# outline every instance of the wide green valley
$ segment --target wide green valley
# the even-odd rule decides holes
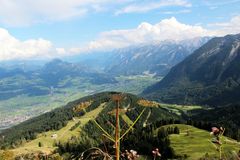
[[[1,114],[0,119],[0,130],[17,124],[23,121],[46,112],[48,112],[56,108],[64,105],[73,100],[92,94],[104,91],[116,91],[127,92],[135,94],[140,94],[146,87],[151,85],[155,83],[161,79],[160,77],[154,77],[147,75],[134,75],[132,76],[122,76],[116,77],[116,83],[111,84],[93,84],[86,79],[86,80],[79,78],[67,78],[59,82],[59,86],[51,90],[51,88],[46,88],[48,94],[42,95],[36,95],[30,96],[27,94],[18,95],[8,99],[1,100],[0,103]],[[66,83],[71,83],[71,86],[63,87]],[[12,87],[9,92],[13,91]],[[36,87],[41,88],[41,85]],[[9,80],[6,82],[10,83]],[[23,81],[23,83],[28,83],[26,82]],[[1,94],[4,95],[4,93]]]

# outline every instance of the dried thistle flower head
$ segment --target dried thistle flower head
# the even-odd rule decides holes
[[[129,150],[125,150],[125,152],[121,154],[123,158],[124,157],[125,157],[129,160],[138,160],[136,159],[140,157],[137,153],[137,151],[133,150],[127,151]]]
[[[212,132],[215,133],[219,132],[219,129],[216,127],[212,127]]]
[[[157,148],[153,150],[152,149],[152,153],[154,157],[158,157],[156,156],[161,157],[161,155],[158,148]]]
[[[224,128],[222,127],[218,128],[216,127],[212,127],[212,133],[215,135],[217,135],[224,132]]]

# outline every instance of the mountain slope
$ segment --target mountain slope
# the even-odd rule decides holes
[[[89,126],[91,126],[84,118],[88,118],[87,121],[95,119],[102,125],[106,125],[106,120],[114,124],[114,120],[113,115],[109,114],[115,109],[115,104],[111,98],[113,94],[116,94],[116,92],[105,92],[90,96],[79,99],[70,103],[65,106],[31,119],[11,128],[4,130],[0,135],[0,147],[12,147],[21,145],[30,140],[36,139],[40,133],[51,131],[56,132],[61,129],[68,124],[68,122],[75,118],[77,120],[83,118],[81,121],[81,125],[85,126],[84,123]],[[123,112],[121,116],[120,121],[122,125],[129,125],[130,121],[128,120],[134,120],[140,113],[144,108],[146,108],[144,113],[141,118],[136,125],[138,127],[143,127],[143,123],[150,123],[156,120],[167,119],[179,119],[179,116],[173,113],[169,113],[167,109],[159,107],[159,105],[152,103],[148,107],[144,107],[144,104],[139,104],[140,98],[136,96],[129,94],[123,94],[123,99],[121,103],[121,110],[127,109],[127,112]],[[149,111],[151,113],[149,116]],[[47,145],[46,147],[51,147]],[[50,145],[53,147],[53,144]],[[52,135],[46,134],[50,136]]]
[[[239,120],[240,114],[240,104],[235,104],[237,105],[231,105],[223,107],[216,108],[209,110],[200,110],[196,112],[197,111],[192,111],[193,114],[192,119],[196,121],[203,121],[212,123],[217,125],[218,126],[222,126],[226,128],[229,128],[225,131],[225,135],[226,135],[240,141],[240,118]]]
[[[215,146],[211,141],[212,136],[207,131],[196,128],[192,126],[180,124],[176,124],[172,125],[169,126],[173,127],[176,126],[180,129],[180,134],[174,134],[170,135],[170,137],[171,145],[176,153],[177,154],[181,155],[185,155],[184,159],[188,159],[188,160],[204,158],[209,159],[218,159],[219,157],[219,153],[216,149]],[[222,145],[222,157],[225,159],[237,159],[237,154],[239,150],[240,144],[236,141],[227,137],[222,137],[221,141],[225,144]],[[165,126],[163,127],[168,127],[169,125]]]
[[[145,90],[143,94],[147,95],[148,97],[157,98],[165,102],[178,103],[195,103],[215,105],[219,104],[224,105],[231,103],[235,103],[240,102],[239,98],[240,94],[240,34],[236,35],[229,35],[224,37],[214,38],[204,45],[197,50],[183,61],[177,65],[173,67],[167,76],[161,81]]]
[[[112,74],[121,75],[147,74],[154,74],[160,76],[166,75],[172,66],[173,66],[180,62],[186,57],[192,53],[193,51],[201,46],[210,39],[206,37],[204,38],[197,38],[183,41],[179,42],[171,41],[166,41],[157,43],[141,45],[142,46],[133,46],[117,50],[109,59],[109,65],[105,67],[106,71]]]
[[[2,150],[19,158],[24,157],[24,159],[34,159],[33,157],[46,155],[53,156],[60,155],[64,158],[67,153],[69,160],[69,154],[75,156],[79,155],[82,151],[92,147],[103,147],[105,141],[110,153],[114,150],[110,141],[104,140],[102,130],[98,128],[94,120],[111,135],[114,135],[115,114],[115,103],[112,99],[112,96],[120,93],[114,92],[104,92],[79,99],[70,103],[65,106],[31,119],[18,125],[3,131],[0,135],[0,158]],[[123,151],[129,144],[131,149],[137,150],[144,155],[151,155],[151,148],[158,146],[163,148],[159,149],[164,156],[172,152],[166,148],[166,145],[172,147],[177,155],[184,158],[185,153],[190,160],[193,156],[203,157],[207,151],[211,156],[217,156],[218,154],[211,145],[209,141],[210,137],[208,132],[189,126],[182,124],[172,124],[181,122],[181,113],[187,113],[183,111],[193,111],[199,113],[200,106],[170,106],[161,104],[143,99],[131,94],[121,93],[123,98],[120,104],[120,115],[121,135],[127,130],[140,113],[144,110],[143,114],[133,128],[121,142],[121,146]],[[230,155],[236,152],[239,146],[234,140],[224,137],[226,144],[224,142],[224,153]],[[157,127],[164,127],[168,132],[177,126],[180,130],[180,134],[169,133],[169,140],[168,138],[160,140],[159,137],[168,135],[166,131],[163,136]],[[190,135],[186,136],[186,130],[190,130]]]

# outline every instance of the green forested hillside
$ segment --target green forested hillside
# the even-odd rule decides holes
[[[100,102],[109,101],[110,96],[109,98],[107,95],[106,97],[107,93],[101,93],[103,94],[98,94],[93,96],[85,97],[83,98],[69,103],[65,106],[44,114],[34,118],[26,121],[20,124],[9,129],[7,129],[1,133],[1,137],[4,136],[4,140],[1,144],[1,146],[7,145],[8,146],[13,143],[16,143],[18,140],[23,139],[27,139],[25,140],[37,138],[35,136],[39,133],[51,130],[56,130],[60,129],[65,126],[66,126],[67,122],[73,118],[75,116],[79,116],[79,113],[75,113],[73,109],[76,106],[82,102],[88,101],[92,99],[96,100],[91,105],[92,108],[97,107],[102,103]]]
[[[72,102],[61,108],[56,109],[50,112],[29,120],[9,129],[3,131],[0,136],[1,138],[1,149],[14,149],[14,153],[20,153],[26,151],[34,151],[38,150],[39,141],[43,147],[42,151],[53,152],[56,146],[61,146],[61,144],[69,141],[73,138],[75,139],[80,137],[88,141],[91,139],[92,143],[87,143],[92,145],[96,144],[100,145],[102,132],[93,121],[94,119],[110,133],[112,133],[114,129],[111,125],[115,123],[114,115],[110,114],[114,111],[115,105],[111,98],[115,92],[105,92],[82,98]],[[169,112],[167,109],[163,108],[158,104],[152,103],[148,104],[146,100],[147,107],[144,100],[140,105],[141,100],[142,99],[130,94],[123,94],[123,99],[121,102],[121,110],[124,111],[120,116],[120,123],[124,130],[129,127],[144,108],[146,108],[142,116],[136,124],[135,127],[139,129],[146,125],[158,120],[181,119],[177,114]],[[58,137],[54,140],[51,136],[57,133]]]
[[[97,147],[102,149],[112,155],[114,155],[114,143],[102,134],[106,134],[98,127],[100,126],[112,136],[115,134],[115,109],[116,103],[112,100],[112,96],[118,92],[105,92],[85,97],[69,103],[65,106],[31,119],[18,125],[3,131],[0,135],[0,146],[2,150],[0,156],[7,154],[20,158],[30,159],[34,159],[35,155],[42,156],[47,155],[51,157],[57,156],[66,159],[77,159],[82,152],[92,147]],[[151,151],[155,148],[159,148],[163,159],[170,158],[176,158],[180,159],[186,157],[190,158],[195,155],[199,157],[205,156],[207,150],[197,150],[196,144],[198,139],[203,142],[201,147],[206,148],[212,145],[208,140],[210,139],[206,132],[186,125],[172,125],[175,124],[190,124],[203,129],[210,130],[212,126],[218,125],[223,125],[226,129],[227,135],[234,136],[227,133],[231,130],[235,132],[234,128],[226,126],[232,123],[225,123],[229,118],[224,119],[223,123],[214,123],[218,120],[220,122],[220,118],[213,121],[208,117],[208,113],[215,113],[223,116],[223,111],[213,111],[208,108],[204,108],[200,106],[188,106],[161,104],[156,102],[143,99],[131,94],[121,93],[122,99],[120,103],[120,117],[121,135],[123,135],[134,122],[140,113],[143,113],[140,118],[131,130],[121,140],[121,151],[134,149],[143,157],[151,159]],[[227,154],[237,152],[238,144],[226,145]],[[190,128],[192,135],[188,137],[185,137],[186,128]],[[215,152],[213,148],[207,153],[211,156],[217,156],[217,152]],[[237,112],[237,108],[224,111],[229,111],[227,115],[231,115],[233,112]],[[190,151],[189,148],[191,145],[196,148]],[[228,139],[229,143],[235,143],[235,141]],[[186,147],[181,146],[185,143]],[[238,125],[238,121],[234,124]],[[231,119],[234,120],[234,115]]]
[[[226,135],[233,138],[238,140],[239,142],[240,140],[240,105],[238,104],[234,105],[231,105],[224,107],[215,108],[210,110],[200,110],[196,112],[198,113],[191,117],[195,120],[198,121],[200,121],[209,122],[213,124],[227,128],[225,135]]]

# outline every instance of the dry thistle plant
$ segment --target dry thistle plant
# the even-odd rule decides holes
[[[225,131],[225,128],[221,127],[220,128],[214,127],[212,127],[212,132],[211,130],[210,135],[213,135],[214,136],[211,141],[211,142],[219,153],[219,159],[222,159],[222,145],[221,138]]]
[[[115,154],[116,160],[120,160],[120,140],[123,139],[126,134],[130,131],[140,118],[145,110],[144,108],[141,113],[139,115],[135,120],[131,126],[121,135],[120,130],[119,115],[121,111],[120,108],[120,102],[123,98],[123,96],[119,94],[116,94],[112,96],[112,100],[116,102],[116,107],[115,111],[114,109],[116,118],[115,131],[115,135],[114,137],[105,130],[94,120],[95,124],[102,130],[104,134],[103,135],[107,138],[113,142],[114,142]],[[131,158],[136,158],[137,152],[133,150],[129,151],[131,152],[129,153],[133,155],[133,157]],[[132,160],[136,160],[137,159],[130,159]],[[126,112],[125,110],[124,112]]]
[[[158,148],[157,148],[153,150],[152,151],[153,158],[154,160],[158,157],[161,157],[161,155]]]

